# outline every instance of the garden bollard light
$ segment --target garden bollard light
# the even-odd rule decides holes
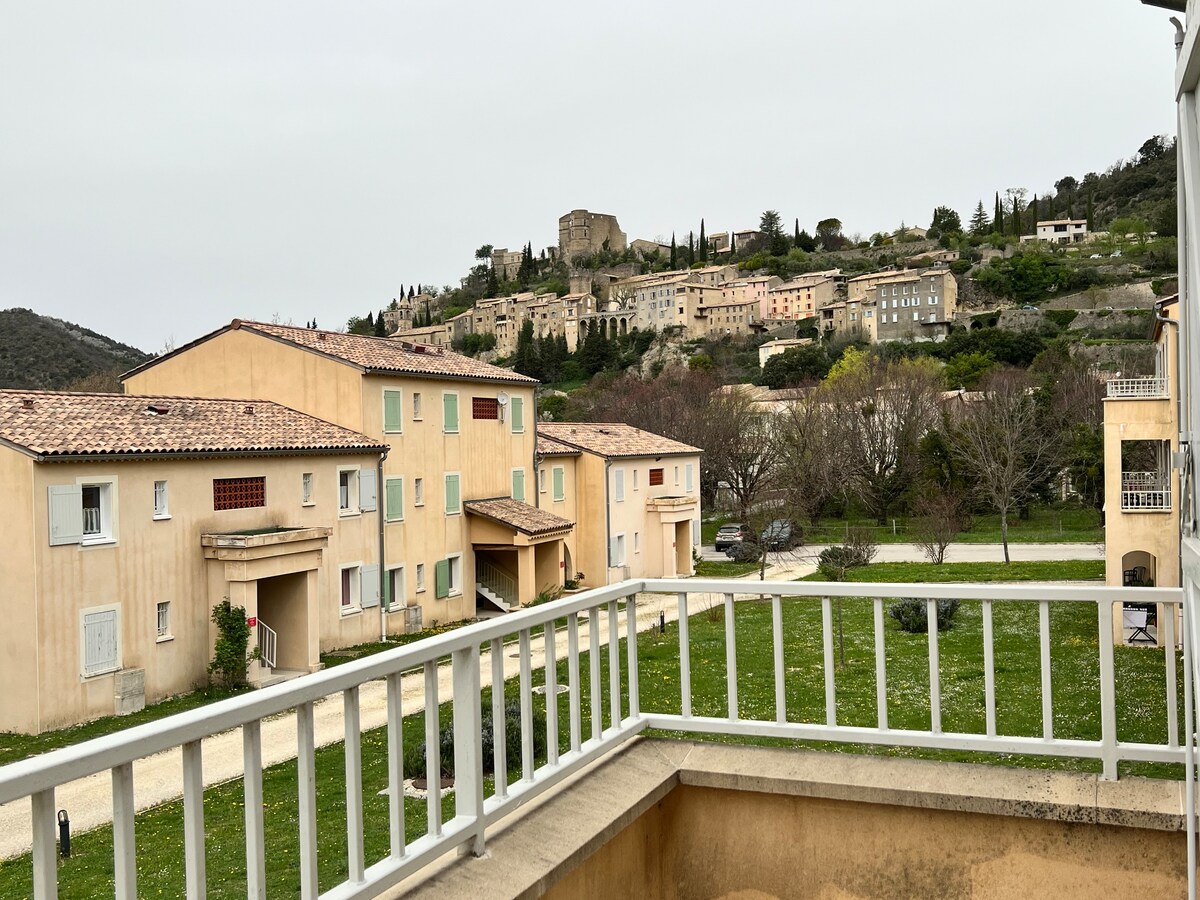
[[[70,856],[70,822],[66,809],[60,809],[57,815],[59,830],[59,834],[60,852],[62,857],[66,858]]]

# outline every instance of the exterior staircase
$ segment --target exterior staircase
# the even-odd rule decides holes
[[[476,581],[475,585],[477,604],[482,612],[495,610],[500,613],[505,613],[516,607],[518,594],[516,581],[510,575],[486,560],[478,560],[476,564]]]

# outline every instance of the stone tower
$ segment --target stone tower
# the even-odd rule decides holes
[[[412,330],[414,317],[413,304],[402,291],[395,300],[396,308],[385,310],[384,315],[389,334],[402,333]]]

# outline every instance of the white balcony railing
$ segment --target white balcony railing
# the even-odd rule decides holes
[[[1168,390],[1167,379],[1163,377],[1141,377],[1125,379],[1112,379],[1107,382],[1107,396],[1111,398],[1168,398]]]
[[[202,898],[206,890],[202,739],[240,726],[244,753],[245,877],[251,898],[289,890],[288,886],[266,885],[261,722],[289,710],[296,716],[300,897],[318,896],[314,702],[341,694],[344,706],[347,878],[320,895],[324,898],[370,898],[378,895],[457,846],[481,854],[489,827],[541,792],[649,727],[681,732],[1097,759],[1107,778],[1116,778],[1119,760],[1184,763],[1177,712],[1176,653],[1165,653],[1165,693],[1137,698],[1138,711],[1165,703],[1166,743],[1120,741],[1114,671],[1113,606],[1122,602],[1163,604],[1161,641],[1173,648],[1176,607],[1183,602],[1180,589],[1028,585],[912,585],[685,580],[628,581],[482,622],[295,680],[52,752],[0,768],[0,804],[31,797],[33,894],[39,900],[56,897],[58,872],[55,850],[56,787],[108,769],[112,772],[115,893],[120,900],[136,898],[134,760],[179,747],[183,766],[184,869],[188,898]],[[1082,604],[1094,609],[1099,637],[1097,653],[1099,737],[1092,741],[1056,735],[1051,660],[1051,604]],[[942,598],[981,602],[984,723],[979,733],[944,731],[937,605]],[[996,715],[1021,699],[997,692],[993,606],[1024,603],[1039,610],[1041,735],[1015,736],[999,731]],[[888,657],[885,651],[885,598],[915,598],[927,604],[929,728],[889,727]],[[427,747],[439,747],[439,674],[449,674],[455,786],[452,817],[443,823],[440,792],[429,790],[426,835],[406,843],[403,781],[417,774],[439,784],[439,753],[428,753],[425,772],[405,772],[401,717],[415,711],[411,698],[402,702],[402,673],[421,672],[403,677],[408,698],[423,680],[423,729]],[[873,629],[856,637],[875,649],[876,723],[868,727],[839,722],[833,603],[838,597],[861,597],[866,590],[873,599]],[[389,848],[381,859],[366,859],[364,848],[363,759],[358,689],[376,679],[386,683]],[[774,701],[766,717],[746,718],[737,701],[754,672],[738,676],[737,596],[770,596]],[[820,609],[825,705],[817,721],[804,721],[788,704],[787,679],[808,678],[807,670],[788,676],[783,610],[790,616]],[[648,591],[655,609],[677,616],[678,677],[642,697],[637,641],[629,639]],[[724,620],[724,701],[693,694],[689,616],[715,595],[716,628]],[[546,704],[544,764],[534,758],[534,640],[542,645],[546,697],[557,697],[561,655],[567,694],[562,722],[557,703]],[[514,649],[518,657],[519,759],[508,759],[505,717],[505,660]],[[483,682],[488,683],[495,736],[490,767],[484,764],[481,733]],[[702,699],[714,715],[695,715],[692,701]],[[485,797],[485,772],[494,771],[494,786]]]
[[[1147,490],[1121,490],[1121,511],[1131,512],[1146,511],[1154,512],[1159,511],[1170,511],[1172,507],[1172,492],[1168,489],[1151,489]]]

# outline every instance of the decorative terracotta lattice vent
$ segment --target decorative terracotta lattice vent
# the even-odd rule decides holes
[[[219,479],[213,479],[213,496],[214,510],[222,510],[261,507],[265,507],[265,476],[255,477]]]
[[[474,397],[472,400],[472,418],[478,420],[482,419],[489,420],[497,420],[499,417],[499,404],[497,399],[493,398],[486,398]]]

